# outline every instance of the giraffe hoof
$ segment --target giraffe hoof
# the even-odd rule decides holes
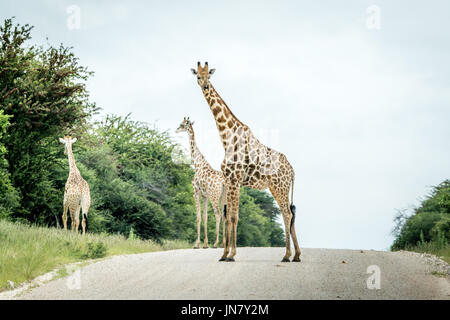
[[[203,249],[208,249],[210,247],[207,246],[203,246]]]
[[[234,262],[235,261],[234,258],[226,258],[226,262]]]
[[[213,246],[214,249],[217,249],[217,246]]]
[[[219,261],[226,261],[226,258],[220,258]]]
[[[199,247],[198,246],[194,246],[193,249],[199,249]]]
[[[295,258],[291,261],[294,262],[301,262],[301,259],[299,258]]]
[[[283,262],[289,262],[291,261],[287,258],[285,257],[280,261]]]

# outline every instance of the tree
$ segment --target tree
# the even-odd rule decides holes
[[[269,241],[271,246],[285,246],[285,238],[283,230],[277,220],[281,216],[281,212],[274,199],[269,193],[254,189],[246,188],[247,193],[253,198],[255,203],[262,209],[262,214],[269,219]]]
[[[78,64],[78,60],[68,47],[61,46],[57,48],[25,47],[27,41],[31,39],[31,28],[28,24],[23,26],[17,25],[13,26],[12,19],[6,19],[0,30],[0,107],[10,118],[11,125],[6,135],[2,137],[2,142],[8,150],[7,157],[12,184],[20,194],[20,206],[14,213],[14,217],[26,219],[33,222],[54,223],[53,217],[60,208],[61,186],[55,184],[51,178],[54,166],[58,164],[58,154],[61,150],[56,139],[65,133],[69,133],[86,124],[89,117],[97,108],[88,101],[88,95],[84,83],[92,73]]]
[[[426,242],[436,241],[445,242],[450,241],[450,180],[445,180],[440,184],[432,188],[431,191],[418,207],[414,209],[414,214],[407,218],[404,214],[396,216],[397,225],[394,229],[396,237],[391,248],[395,250],[403,249],[409,246],[415,246],[419,241]]]
[[[186,214],[192,206],[193,200],[185,195],[193,192],[189,185],[193,175],[192,169],[185,165],[176,164],[171,157],[172,151],[175,146],[167,132],[161,131],[144,123],[131,120],[128,115],[124,117],[109,115],[104,120],[96,124],[90,139],[91,146],[86,146],[84,161],[87,155],[95,153],[102,145],[109,150],[110,157],[105,159],[111,159],[110,163],[104,163],[104,167],[109,166],[107,170],[97,170],[97,174],[101,175],[105,172],[114,173],[114,177],[100,179],[102,184],[109,184],[101,187],[103,206],[97,210],[110,212],[113,218],[108,226],[113,230],[128,233],[132,226],[138,237],[160,239],[166,237],[174,237],[184,238],[189,234],[190,224],[186,224]],[[84,162],[88,166],[98,167],[104,161],[97,161]],[[98,145],[92,149],[92,144]],[[116,204],[115,208],[110,206]]]
[[[7,151],[5,147],[1,142],[2,137],[6,132],[6,130],[9,125],[9,116],[4,115],[2,110],[0,110],[0,218],[5,218],[12,214],[13,210],[18,206],[18,195],[16,191],[12,185],[10,179],[10,175],[8,171],[8,163],[5,157]]]

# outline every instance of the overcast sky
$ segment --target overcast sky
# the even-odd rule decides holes
[[[87,83],[92,99],[103,109],[102,114],[112,113],[124,115],[131,111],[133,119],[156,124],[160,129],[167,130],[187,149],[187,135],[173,133],[185,115],[194,120],[198,146],[212,166],[219,169],[224,154],[212,114],[190,70],[199,61],[206,61],[217,71],[210,80],[236,116],[251,128],[260,141],[286,155],[296,172],[294,201],[297,207],[296,229],[301,247],[388,249],[393,240],[391,233],[396,210],[416,206],[431,187],[450,177],[450,41],[450,1],[250,1],[129,1],[16,1],[0,2],[0,19],[16,16],[16,22],[34,24],[33,43],[72,45],[82,65],[88,66],[96,75]]]

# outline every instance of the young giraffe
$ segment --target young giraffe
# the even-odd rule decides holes
[[[221,166],[226,180],[228,212],[226,214],[227,218],[226,222],[227,226],[226,238],[223,255],[219,261],[233,261],[236,253],[236,246],[237,228],[239,216],[239,192],[242,185],[252,188],[263,190],[268,188],[276,200],[282,213],[285,227],[286,247],[286,253],[281,262],[288,262],[291,255],[290,240],[290,234],[294,243],[295,253],[292,261],[300,262],[300,250],[296,236],[294,220],[295,216],[295,208],[293,200],[294,171],[285,155],[265,146],[257,140],[247,125],[243,124],[231,111],[213,87],[209,80],[215,69],[209,70],[207,62],[203,68],[198,61],[197,70],[191,69],[192,73],[197,76],[197,81],[212,112],[216,122],[225,152],[225,157]],[[291,204],[289,200],[289,191],[292,187]],[[231,252],[228,257],[231,242]],[[231,232],[233,228],[233,235],[231,239]]]
[[[78,232],[79,224],[80,206],[83,214],[82,223],[82,233],[85,235],[87,219],[87,215],[90,205],[90,192],[88,183],[83,179],[76,165],[72,150],[72,144],[76,142],[77,139],[70,136],[65,136],[59,139],[65,146],[64,154],[68,155],[69,165],[69,175],[65,187],[63,207],[64,206],[62,219],[63,219],[64,230],[67,230],[67,211],[70,210],[71,220],[71,230]]]
[[[219,203],[222,202],[222,206],[225,206],[224,202],[225,196],[225,180],[222,172],[213,169],[206,160],[199,150],[196,144],[193,127],[193,123],[189,119],[185,117],[176,131],[177,133],[186,132],[189,134],[190,149],[195,169],[195,174],[192,183],[194,191],[194,196],[197,212],[197,239],[194,248],[199,248],[200,238],[201,210],[200,199],[203,198],[204,213],[203,211],[204,234],[204,244],[203,248],[208,248],[207,227],[207,219],[208,215],[207,211],[208,205],[208,200],[211,201],[215,216],[216,222],[216,240],[214,244],[214,248],[217,248],[219,241],[219,232],[221,216],[221,212],[219,209]],[[223,225],[223,242],[225,239],[225,225]]]

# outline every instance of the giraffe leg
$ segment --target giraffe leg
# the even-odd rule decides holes
[[[204,205],[203,211],[203,215],[204,233],[204,243],[203,248],[205,249],[209,247],[208,244],[207,224],[208,216],[208,199],[207,197],[203,197],[203,207]]]
[[[65,230],[67,231],[67,221],[68,217],[67,215],[68,207],[66,203],[64,203],[63,215],[62,217],[64,229]]]
[[[84,236],[86,232],[87,218],[88,207],[82,206],[82,233]]]
[[[231,252],[227,259],[227,261],[235,261],[234,258],[235,254],[236,256],[237,237],[237,227],[239,218],[238,215],[234,215],[236,216],[231,217],[232,229],[233,229],[232,240],[232,247]]]
[[[218,247],[219,241],[219,236],[220,224],[221,216],[218,205],[216,205],[215,207],[214,205],[214,210],[216,222],[216,239],[213,247],[216,248]]]
[[[223,245],[224,251],[222,257],[218,260],[221,261],[225,261],[228,255],[229,251],[230,240],[231,232],[231,223],[230,219],[231,215],[230,214],[232,206],[232,202],[228,200],[228,194],[227,192],[226,199],[227,197],[227,202],[226,215],[224,216],[223,227]]]
[[[82,235],[85,235],[86,229],[86,220],[83,214],[82,223]]]
[[[194,246],[194,249],[198,249],[199,247],[200,239],[200,235],[201,217],[200,196],[198,190],[194,188],[194,198],[196,207],[197,215],[196,219],[197,227],[197,239]]]
[[[82,219],[82,234],[85,235],[87,223],[87,215],[90,205],[90,193],[83,195],[81,201]]]
[[[227,217],[226,210],[227,212],[227,207],[226,203],[223,207],[222,212],[223,212],[222,219],[222,242],[221,247],[224,248],[225,248],[226,242],[226,237],[227,221]]]
[[[236,255],[237,237],[237,228],[239,217],[239,205],[240,187],[239,185],[235,185],[230,188],[231,198],[229,202],[233,203],[232,209],[230,213],[230,217],[228,229],[228,236],[231,241],[231,246],[232,246],[230,255],[226,259],[226,261],[235,261],[234,256]],[[232,238],[231,237],[231,230],[233,231]]]
[[[226,236],[225,231],[226,233],[227,216],[226,211],[227,213],[226,194],[226,188],[224,188],[223,191],[221,198],[222,208],[222,226],[223,224],[222,231],[222,242],[221,247],[224,248],[225,246]]]
[[[294,244],[295,252],[294,257],[292,261],[295,262],[299,262],[302,260],[300,259],[301,251],[298,242],[295,229],[295,211],[294,214],[291,210],[291,206],[289,205],[288,205],[288,209],[292,220],[290,224],[290,233]],[[289,184],[291,189],[292,187],[293,189],[293,184]],[[288,193],[287,196],[288,200],[289,198]],[[293,178],[290,180],[293,181]],[[288,203],[289,204],[289,200]]]
[[[289,207],[289,202],[288,193],[282,191],[279,186],[271,186],[270,189],[271,192],[277,202],[282,214],[285,227],[286,253],[281,262],[288,262],[291,255],[290,238],[290,224],[292,216]]]
[[[286,215],[288,214],[283,213],[283,217],[285,228],[285,237],[286,247],[286,251],[285,255],[281,261],[283,262],[287,262],[291,261],[289,259],[291,255],[290,240],[290,228],[289,230],[290,220],[291,220],[289,216]]]
[[[234,247],[234,254],[227,258],[229,251],[230,253],[231,237],[231,233],[233,225],[231,219],[238,213],[239,197],[239,192],[240,187],[238,183],[228,182],[227,180],[226,197],[226,203],[227,207],[226,212],[226,218],[224,221],[224,225],[226,221],[226,230],[224,240],[224,251],[222,256],[219,261],[234,261],[234,257],[236,250]]]
[[[71,231],[74,231],[75,229],[75,208],[71,207],[69,207],[70,214],[71,218]]]
[[[79,204],[77,208],[75,211],[75,232],[78,233],[80,221],[79,222],[80,210],[81,208]]]
[[[301,251],[298,243],[296,234],[295,229],[295,223],[293,223],[291,229],[291,234],[295,249],[295,252],[294,257],[292,261],[294,262],[298,262],[302,261],[300,259]]]
[[[226,261],[230,249],[231,229],[232,226],[229,213],[228,215],[227,213],[226,224],[225,237],[223,241],[224,245],[224,251],[222,257],[218,260],[221,261]]]

